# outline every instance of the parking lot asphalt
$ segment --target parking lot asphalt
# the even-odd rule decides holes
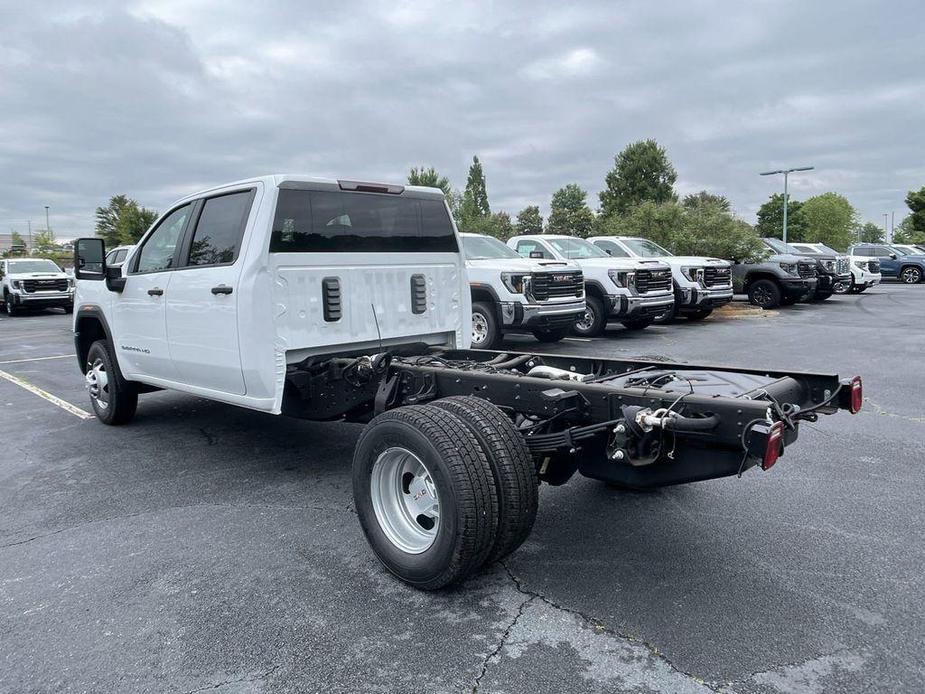
[[[531,537],[516,554],[458,589],[432,594],[417,592],[388,577],[368,549],[351,506],[350,461],[360,425],[313,423],[263,415],[171,392],[144,395],[132,425],[110,428],[79,414],[91,410],[73,354],[70,317],[54,312],[0,320],[0,377],[0,402],[0,692],[710,692],[925,692],[925,570],[922,451],[925,443],[925,287],[887,284],[863,294],[765,312],[737,304],[703,321],[629,332],[616,325],[604,338],[541,345],[526,337],[509,337],[504,348],[624,356],[652,356],[698,362],[863,375],[866,400],[862,414],[841,413],[801,427],[800,439],[771,471],[645,493],[620,492],[579,476],[563,487],[542,487],[539,515]],[[80,409],[70,412],[22,386],[25,382]]]

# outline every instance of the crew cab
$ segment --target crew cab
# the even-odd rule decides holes
[[[767,309],[772,309],[782,305],[790,305],[810,297],[816,289],[817,275],[816,263],[798,255],[773,253],[769,249],[768,253],[758,261],[748,262],[734,259],[732,270],[733,286],[736,293],[747,295],[751,304]]]
[[[895,278],[906,284],[915,284],[921,282],[925,276],[925,255],[915,255],[907,253],[897,246],[864,243],[851,246],[849,250],[850,255],[875,259],[879,262],[881,275],[885,278]]]
[[[508,245],[523,257],[550,260],[575,260],[584,273],[586,300],[586,312],[574,325],[574,333],[584,337],[597,336],[604,332],[608,319],[619,320],[624,327],[633,330],[644,329],[653,323],[655,318],[671,308],[674,302],[670,267],[661,261],[611,257],[605,252],[585,239],[563,235],[521,235],[508,239]]]
[[[813,301],[823,301],[829,298],[841,288],[851,284],[850,260],[848,256],[833,251],[829,253],[822,253],[814,251],[804,252],[790,244],[776,238],[767,238],[761,239],[771,251],[780,254],[789,254],[811,258],[816,262],[817,284],[809,299]]]
[[[471,347],[479,349],[492,349],[499,343],[503,333],[511,331],[530,331],[540,342],[557,342],[567,334],[572,326],[585,312],[583,275],[580,267],[572,261],[524,259],[501,241],[486,235],[463,233],[461,237],[466,260],[472,303],[472,332]]]
[[[855,256],[848,256],[851,278],[849,282],[839,281],[834,288],[835,293],[860,293],[880,283],[881,279],[879,260]],[[842,256],[825,244],[817,243],[801,243],[789,244],[801,254],[808,255],[816,254],[826,257]]]
[[[73,310],[75,281],[53,261],[41,258],[16,258],[0,260],[0,292],[7,315],[14,316],[24,309],[59,307],[69,313]]]
[[[388,571],[414,587],[431,590],[456,583],[514,551],[529,535],[537,512],[539,483],[562,484],[576,473],[631,488],[650,488],[736,475],[755,468],[770,470],[796,441],[801,421],[862,407],[861,378],[841,379],[834,374],[734,368],[633,358],[471,350],[470,290],[458,235],[441,191],[429,188],[279,174],[244,180],[191,195],[170,206],[117,268],[107,266],[104,240],[84,237],[75,243],[77,294],[74,322],[76,354],[96,417],[108,426],[130,423],[144,393],[165,388],[263,412],[312,420],[363,422],[353,454],[353,498],[360,525],[376,557]]]
[[[671,267],[675,302],[668,311],[657,318],[657,322],[670,322],[678,314],[692,320],[701,320],[709,316],[714,309],[732,301],[733,295],[731,276],[731,264],[727,261],[715,258],[688,256],[676,256],[649,239],[634,237],[598,236],[587,239],[613,257],[658,259]]]

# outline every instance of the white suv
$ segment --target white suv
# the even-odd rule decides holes
[[[834,289],[837,294],[852,293],[860,293],[871,287],[878,285],[882,279],[879,260],[872,257],[853,255],[849,251],[851,279],[850,286],[840,282]],[[824,244],[820,243],[806,243],[800,242],[790,244],[799,251],[807,253],[844,256]]]
[[[651,325],[655,318],[670,309],[674,303],[670,267],[662,261],[612,257],[590,242],[580,238],[562,235],[526,235],[513,237],[507,243],[523,257],[539,259],[576,261],[584,273],[586,297],[586,309],[584,317],[575,323],[574,332],[582,336],[596,336],[604,332],[608,318],[616,319],[629,329],[642,329]]]
[[[73,312],[75,280],[67,275],[57,264],[50,260],[39,258],[18,258],[12,259],[0,260],[0,290],[6,313],[11,316],[16,315],[22,308],[33,308],[63,307],[67,313]]]
[[[713,309],[731,302],[733,298],[733,292],[730,262],[718,258],[674,255],[649,239],[634,237],[596,236],[588,239],[613,257],[647,258],[660,260],[671,266],[675,297],[674,307],[658,318],[658,322],[670,322],[678,313],[691,320],[702,320],[711,314]]]
[[[540,342],[556,342],[566,335],[574,323],[583,316],[585,309],[583,274],[579,266],[574,261],[524,259],[502,242],[492,237],[464,232],[461,237],[466,259],[466,266],[472,297],[472,348],[493,349],[506,331],[524,331],[532,333]]]

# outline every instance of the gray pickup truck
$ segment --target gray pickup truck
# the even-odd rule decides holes
[[[744,262],[736,260],[732,267],[733,287],[735,292],[748,295],[750,303],[765,309],[771,309],[783,305],[789,305],[808,298],[814,293],[818,281],[815,261],[797,255],[774,253],[757,262]]]
[[[810,259],[815,262],[818,281],[814,292],[809,298],[813,301],[822,301],[828,299],[842,287],[850,287],[851,283],[850,258],[846,255],[840,254],[829,248],[828,252],[814,251],[805,251],[792,245],[775,238],[763,238],[762,240],[769,249],[775,253],[796,255]]]

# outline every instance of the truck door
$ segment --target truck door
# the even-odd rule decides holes
[[[231,394],[245,394],[238,336],[238,305],[243,299],[237,290],[241,269],[241,243],[257,188],[253,187],[207,198],[196,203],[193,222],[185,235],[180,265],[171,278],[170,292],[166,297],[166,320],[169,349],[174,368],[181,383]]]
[[[126,282],[122,292],[112,294],[112,309],[114,324],[115,348],[120,365],[126,374],[170,380],[176,380],[176,373],[173,368],[167,343],[165,316],[165,301],[179,253],[181,239],[191,216],[192,204],[185,204],[165,215],[154,230],[148,236],[125,274]]]

